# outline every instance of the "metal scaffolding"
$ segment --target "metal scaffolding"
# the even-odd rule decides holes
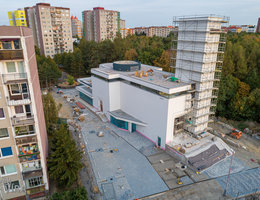
[[[191,104],[193,111],[190,111],[190,107],[186,112],[185,119],[187,123],[184,125],[184,129],[196,134],[205,130],[209,121],[209,117],[214,114],[217,103],[218,90],[220,83],[222,66],[223,66],[224,55],[226,39],[226,31],[220,26],[224,23],[228,23],[230,17],[226,17],[214,15],[201,15],[199,16],[188,16],[174,17],[173,22],[173,26],[178,28],[173,32],[173,36],[171,52],[171,66],[176,77],[183,81],[188,81],[195,84],[193,99]]]

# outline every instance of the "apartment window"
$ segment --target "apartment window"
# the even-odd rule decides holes
[[[4,109],[2,108],[0,108],[0,118],[5,118]]]
[[[0,157],[5,157],[13,155],[11,147],[7,147],[5,148],[1,148],[0,155]]]
[[[12,165],[0,166],[0,170],[2,177],[4,175],[8,175],[13,174],[17,172],[16,170],[16,166],[17,165],[13,164]]]
[[[35,187],[43,184],[43,178],[41,177],[35,177],[37,178],[32,178],[28,180],[29,186],[30,187]]]
[[[19,94],[22,92],[20,92],[19,85],[17,84],[12,84],[11,86],[10,84],[11,94],[16,94],[14,95]]]
[[[19,73],[24,73],[25,71],[24,67],[24,63],[25,62],[21,61],[17,63],[18,65],[18,69]]]
[[[8,73],[11,73],[16,72],[15,62],[7,62],[6,64]]]
[[[4,49],[12,49],[12,46],[11,41],[2,41],[3,50]]]
[[[6,128],[1,128],[0,131],[0,140],[2,138],[9,137],[8,129]]]
[[[4,183],[4,188],[6,192],[11,192],[16,190],[20,188],[20,185],[18,179],[17,181],[13,181],[8,183]]]
[[[17,106],[15,106],[15,113],[18,114],[24,113],[23,106],[21,105]]]

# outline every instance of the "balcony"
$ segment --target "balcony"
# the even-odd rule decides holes
[[[40,171],[36,171],[25,174],[23,174],[23,175],[25,182],[26,189],[26,193],[29,197],[29,199],[32,199],[42,197],[46,195],[45,186],[43,179],[43,174],[41,169]]]
[[[22,81],[22,82],[27,81],[27,74],[25,73],[13,73],[9,74],[3,74],[2,77],[4,83],[18,83]]]
[[[21,138],[16,138],[16,145],[20,145],[32,143],[36,143],[37,141],[37,137],[35,136],[29,136]]]
[[[20,160],[20,162],[26,162],[34,160],[36,160],[40,159],[40,155],[38,154],[40,154],[39,150],[38,145],[37,143],[33,143],[35,144],[21,145],[17,146],[18,150],[18,156]]]
[[[14,126],[18,126],[27,125],[34,124],[35,120],[34,122],[34,116],[32,115],[27,115],[29,116],[18,117],[14,116],[13,118],[12,116],[12,122]]]
[[[24,163],[21,164],[22,168],[22,172],[25,176],[30,173],[34,171],[40,171],[42,169],[40,161],[38,161],[40,160],[36,161]]]
[[[40,152],[37,152],[37,153],[30,155],[23,155],[19,156],[19,160],[21,164],[22,163],[30,161],[39,160],[40,158]]]
[[[12,106],[21,105],[30,104],[31,102],[30,98],[29,93],[23,93],[19,95],[10,95],[10,97],[6,97],[8,106]]]
[[[15,133],[16,137],[20,137],[18,138],[30,136],[34,134],[35,134],[34,125],[30,125],[26,126],[19,126],[15,127]]]
[[[17,50],[9,49],[11,50],[0,50],[0,60],[14,60],[21,59],[25,58],[23,56],[23,50],[19,50],[15,49]]]
[[[42,197],[45,197],[46,195],[45,187],[44,185],[36,188],[35,188],[27,190],[26,191],[29,196],[29,199],[34,199]]]

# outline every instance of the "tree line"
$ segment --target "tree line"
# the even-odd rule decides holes
[[[222,78],[220,83],[220,87],[217,108],[217,115],[225,117],[229,119],[238,120],[251,120],[260,122],[260,34],[241,33],[237,34],[231,33],[227,35],[227,43],[224,60],[222,74]]]
[[[99,43],[92,41],[88,41],[84,39],[80,40],[80,43],[75,45],[74,52],[72,53],[67,53],[59,54],[55,55],[54,60],[57,65],[61,66],[64,71],[77,78],[79,77],[86,76],[91,74],[91,68],[96,68],[100,63],[104,63],[111,62],[118,60],[137,60],[143,63],[150,65],[155,65],[160,67],[169,68],[170,58],[170,54],[169,50],[171,46],[171,36],[165,38],[153,36],[153,37],[140,36],[132,35],[125,38],[117,37],[113,41],[109,40],[105,40]]]

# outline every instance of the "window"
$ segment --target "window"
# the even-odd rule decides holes
[[[11,90],[11,94],[20,94],[20,92],[19,85],[17,84],[12,84],[14,85],[10,85]]]
[[[12,46],[11,41],[2,41],[3,50],[4,49],[12,49]]]
[[[15,62],[7,62],[6,64],[8,73],[16,72]]]
[[[14,164],[10,165],[7,165],[5,166],[6,174],[11,174],[16,173],[16,165]]]
[[[4,183],[4,188],[6,192],[11,192],[16,190],[20,188],[20,185],[18,179],[17,181],[13,181],[8,183]]]
[[[19,73],[25,73],[24,62],[21,61],[17,63],[18,65],[18,69]]]
[[[18,114],[24,113],[23,106],[21,105],[17,106],[15,106],[15,113]]]
[[[13,40],[14,48],[16,49],[20,49],[20,41],[18,40]]]
[[[10,137],[9,136],[8,129],[6,128],[1,128],[0,131],[0,138]]]
[[[5,148],[1,148],[0,157],[4,157],[13,155],[11,147],[7,147]]]
[[[10,165],[2,166],[1,165],[0,170],[2,177],[4,175],[8,175],[16,173],[16,165],[14,164]]]
[[[43,178],[41,177],[35,177],[37,178],[32,178],[28,180],[29,186],[29,187],[33,187],[43,184]]]
[[[5,118],[5,116],[3,108],[0,108],[0,118]]]

